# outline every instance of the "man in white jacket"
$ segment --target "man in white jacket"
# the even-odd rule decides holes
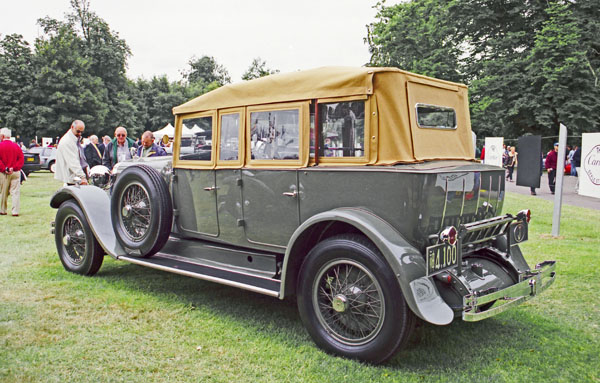
[[[83,121],[79,120],[74,120],[70,128],[60,140],[58,146],[56,156],[56,170],[54,178],[68,184],[75,184],[75,177],[79,177],[82,185],[87,185],[87,180],[82,165],[86,161],[83,156],[83,152],[80,148],[79,140],[85,128]]]

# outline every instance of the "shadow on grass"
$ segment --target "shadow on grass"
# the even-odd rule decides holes
[[[586,349],[576,350],[568,349],[573,336],[586,338],[584,334],[530,311],[524,307],[481,322],[469,323],[457,319],[449,326],[435,326],[426,323],[419,327],[414,340],[383,367],[389,369],[428,374],[443,374],[448,371],[472,370],[475,366],[487,366],[498,362],[535,368],[539,362],[555,355],[559,359],[568,359],[575,357],[592,362],[594,357]],[[312,341],[302,326],[294,299],[281,300],[231,287],[120,262],[105,264],[96,277],[133,291],[142,291],[159,299],[173,303],[174,299],[184,304],[205,309],[225,319],[234,321],[267,337],[294,347],[312,345]],[[589,338],[582,341],[595,342]]]

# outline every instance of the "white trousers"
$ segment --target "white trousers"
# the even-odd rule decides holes
[[[20,203],[20,172],[14,172],[9,175],[5,174],[1,174],[2,179],[0,183],[1,184],[0,195],[0,213],[5,214],[7,213],[8,196],[10,195],[12,199],[12,215],[19,215]]]

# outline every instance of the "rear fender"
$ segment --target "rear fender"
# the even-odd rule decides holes
[[[387,222],[369,211],[358,208],[340,208],[318,214],[305,221],[294,233],[288,244],[284,258],[282,272],[282,280],[280,294],[281,299],[290,291],[289,285],[296,281],[286,281],[286,276],[295,274],[288,272],[288,265],[297,263],[292,261],[291,257],[302,257],[306,256],[293,251],[296,241],[306,232],[311,230],[314,226],[327,221],[339,221],[353,226],[370,239],[381,252],[396,276],[407,303],[413,312],[422,319],[433,324],[443,325],[452,322],[454,315],[452,309],[444,302],[431,278],[425,276],[426,266],[424,257],[415,247],[411,245]]]
[[[80,186],[66,186],[57,191],[52,197],[50,203],[51,207],[58,209],[63,202],[73,199],[78,203],[86,217],[91,228],[96,238],[107,254],[115,258],[126,255],[125,249],[117,242],[113,229],[110,211],[110,197],[105,191],[95,186],[89,185],[84,185]]]

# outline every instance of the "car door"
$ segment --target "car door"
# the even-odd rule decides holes
[[[251,243],[279,247],[285,247],[293,233],[299,225],[299,201],[297,167],[308,159],[307,150],[303,150],[304,143],[308,143],[308,105],[303,103],[293,103],[258,107],[249,107],[247,114],[250,136],[247,145],[247,160],[250,166],[242,171],[242,185],[244,225],[247,240]]]
[[[242,172],[243,188],[243,207],[245,232],[247,240],[252,243],[285,247],[293,233],[299,225],[298,192],[297,172],[293,170],[264,170],[260,169],[254,170],[247,169]]]
[[[173,170],[175,177],[173,184],[173,188],[177,226],[185,234],[191,236],[202,236],[219,237],[219,231],[217,208],[217,192],[216,179],[214,167],[215,159],[212,141],[212,130],[214,118],[214,113],[200,113],[184,117],[178,120],[175,134],[180,135],[179,144],[175,149],[174,155],[176,159]],[[202,132],[190,133],[186,126],[196,126],[201,128]]]

